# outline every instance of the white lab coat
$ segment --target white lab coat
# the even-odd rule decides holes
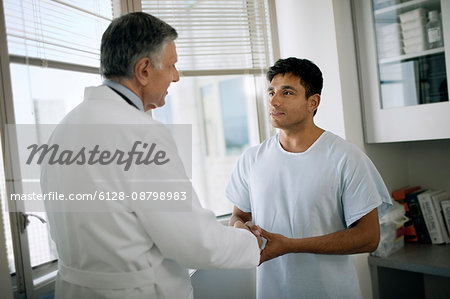
[[[57,246],[59,257],[59,270],[56,283],[56,298],[193,298],[193,293],[187,268],[248,268],[257,267],[259,260],[259,249],[255,238],[250,232],[221,225],[217,222],[213,213],[202,208],[194,194],[191,212],[165,213],[158,213],[146,210],[145,204],[135,208],[116,202],[107,206],[108,212],[83,213],[79,212],[63,213],[56,212],[48,214],[51,235]],[[84,101],[65,117],[62,124],[152,124],[157,123],[147,114],[136,109],[127,103],[107,86],[86,88]],[[96,190],[98,184],[106,184],[92,180],[91,172],[96,168],[53,167],[43,166],[41,177],[42,192],[80,192],[79,185],[85,186],[83,190]],[[48,143],[75,142],[82,136],[67,136],[63,129],[57,128]],[[155,137],[150,134],[150,138],[162,144],[172,142],[169,137],[156,133]],[[118,133],[125,138],[132,138],[134,133],[125,126],[121,126]],[[187,178],[182,167],[173,171],[180,172],[180,177]],[[107,183],[114,189],[115,185],[108,181],[110,173],[104,173]],[[129,191],[123,184],[116,189]],[[124,175],[119,170],[115,175]]]

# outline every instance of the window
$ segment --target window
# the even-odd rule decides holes
[[[267,67],[273,63],[273,54],[270,30],[269,5],[273,5],[273,0],[173,0],[169,1],[83,0],[3,0],[0,4],[0,22],[5,24],[0,30],[5,30],[0,36],[0,66],[10,65],[0,70],[0,78],[6,88],[0,90],[0,115],[5,116],[2,124],[56,124],[82,100],[84,87],[102,84],[99,72],[99,50],[101,36],[111,20],[122,12],[141,10],[160,17],[176,28],[179,34],[176,44],[179,57],[178,67],[181,71],[181,81],[171,86],[165,107],[153,111],[154,118],[166,123],[188,123],[193,125],[193,184],[204,206],[221,215],[231,213],[231,205],[224,197],[225,186],[240,154],[249,147],[256,144],[267,135],[268,127],[265,115],[265,74]],[[10,268],[17,292],[28,297],[39,297],[51,292],[56,268],[57,255],[47,227],[39,218],[46,219],[45,213],[34,213],[37,217],[28,216],[22,213],[7,213],[5,202],[2,202]],[[16,190],[5,183],[4,178],[0,176],[0,190],[3,198]],[[8,173],[14,161],[7,157],[1,164],[0,174]],[[28,226],[19,225],[26,216],[30,222]]]
[[[52,66],[54,62],[59,62],[82,66],[99,67],[99,49],[101,36],[113,17],[111,1],[103,0],[90,1],[86,0],[4,0],[4,5],[8,50],[12,61],[21,61],[25,59],[32,63],[40,62],[42,66]]]
[[[268,67],[272,57],[272,51],[269,27],[268,0],[198,0],[194,1],[174,0],[163,1],[159,0],[142,0],[142,10],[161,18],[178,30],[179,36],[176,42],[179,56],[178,66],[183,71],[190,71],[207,70],[211,71],[224,70],[234,70],[238,72],[245,70],[259,72],[263,69]]]
[[[220,215],[231,213],[232,205],[225,199],[225,188],[239,156],[250,146],[258,144],[267,134],[267,127],[264,104],[265,76],[266,70],[273,62],[273,52],[271,40],[269,9],[270,1],[260,0],[208,0],[186,1],[175,0],[161,1],[148,1],[142,0],[142,10],[161,18],[178,30],[179,37],[175,42],[178,54],[177,66],[181,74],[180,82],[171,85],[165,107],[153,111],[154,118],[163,122],[180,123],[189,123],[193,125],[193,184],[203,206]]]
[[[192,162],[192,182],[195,189],[203,206],[212,210],[217,216],[231,213],[232,205],[225,197],[225,188],[237,161],[242,152],[250,146],[259,144],[259,135],[256,96],[256,84],[261,85],[265,80],[263,76],[247,75],[222,75],[220,76],[197,76],[181,77],[180,81],[171,85],[166,101],[166,105],[153,111],[154,118],[166,123],[192,124],[193,139]]]
[[[101,78],[99,74],[99,50],[101,36],[113,17],[112,1],[104,0],[4,0],[1,14],[5,19],[7,40],[0,41],[2,53],[9,53],[9,70],[2,69],[1,78],[10,85],[10,90],[3,90],[2,99],[5,105],[1,114],[7,117],[2,123],[19,124],[54,124],[60,122],[65,115],[83,99],[84,87],[101,84]],[[10,221],[3,201],[4,218],[10,270],[18,293],[23,293],[28,297],[39,297],[52,291],[57,259],[55,246],[50,237],[47,224],[42,222],[39,217],[46,221],[46,214],[35,212],[35,217],[20,213],[9,213],[12,217]],[[5,191],[4,177],[1,182],[2,197],[17,190],[11,187]],[[22,222],[24,216],[30,221],[25,230],[16,220]],[[4,164],[6,170],[14,161],[7,159],[2,164],[2,174]],[[26,185],[19,187],[25,191]]]

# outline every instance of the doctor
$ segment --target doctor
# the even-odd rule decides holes
[[[48,217],[52,237],[56,244],[59,256],[59,268],[56,284],[55,298],[193,298],[193,292],[187,268],[252,268],[258,265],[260,257],[259,240],[239,222],[235,225],[241,229],[223,226],[217,222],[213,213],[202,208],[193,192],[191,210],[177,213],[152,211],[147,204],[135,205],[120,201],[105,204],[104,212],[49,212]],[[139,167],[140,180],[155,176],[154,169],[161,169],[161,177],[175,175],[177,179],[188,180],[171,138],[165,129],[148,130],[149,125],[158,125],[145,111],[163,106],[169,85],[180,80],[176,66],[177,56],[174,40],[178,37],[175,29],[161,20],[145,13],[130,13],[114,20],[103,34],[101,48],[101,71],[106,80],[102,86],[86,88],[84,101],[68,114],[54,132],[48,143],[77,145],[85,141],[83,132],[72,132],[69,137],[64,125],[87,124],[114,124],[121,139],[146,138],[168,150],[171,161],[162,167]],[[95,165],[47,165],[43,166],[41,176],[42,193],[55,192],[66,194],[72,192],[93,192],[101,190],[132,192],[133,188],[126,184],[127,174],[121,164],[106,171]],[[98,134],[95,139],[100,143],[114,146],[117,141]],[[141,126],[129,126],[124,124],[138,124]]]

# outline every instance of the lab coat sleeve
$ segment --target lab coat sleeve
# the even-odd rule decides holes
[[[212,212],[202,208],[194,191],[192,191],[192,210],[184,212],[159,212],[152,210],[150,206],[142,203],[132,209],[153,241],[164,257],[174,260],[190,268],[249,268],[256,267],[259,263],[260,252],[256,237],[249,231],[226,226],[219,223]],[[169,138],[167,133],[155,139],[152,135],[153,140],[157,140],[160,147],[164,148],[171,160],[168,164],[158,168],[158,178],[182,180],[189,182],[182,162],[178,155],[173,139]],[[136,177],[143,178],[150,176],[149,169],[140,166]]]
[[[151,212],[144,209],[139,209],[136,213],[142,224],[164,257],[175,260],[189,268],[225,268],[229,269],[238,268],[249,268],[256,267],[259,262],[260,252],[255,236],[246,230],[225,226],[217,222],[213,213],[205,209],[202,209],[195,198],[191,212],[175,213],[165,212]]]

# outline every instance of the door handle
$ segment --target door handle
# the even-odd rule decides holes
[[[29,217],[34,217],[40,220],[43,224],[48,222],[45,219],[35,214],[28,213],[20,213],[21,219],[21,225],[20,230],[21,228],[21,233],[25,233],[24,232],[29,224],[30,222]]]

